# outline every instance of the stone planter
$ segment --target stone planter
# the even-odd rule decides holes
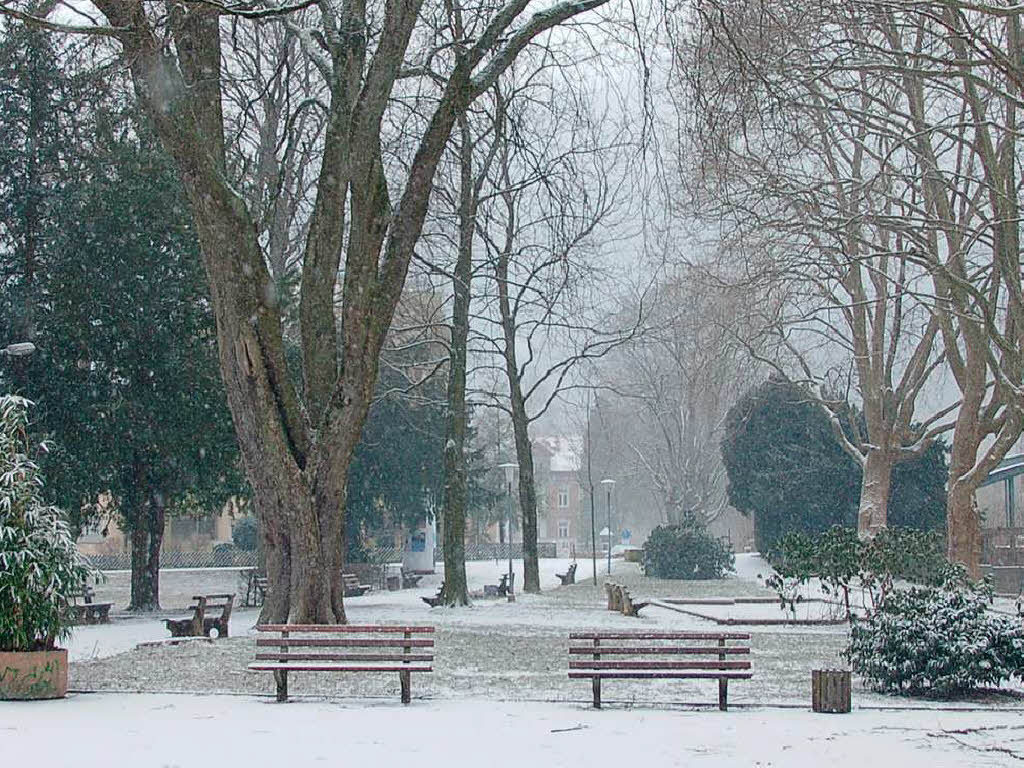
[[[0,652],[0,700],[17,700],[62,698],[67,694],[68,678],[68,664],[67,651],[62,648],[50,651],[20,652]]]

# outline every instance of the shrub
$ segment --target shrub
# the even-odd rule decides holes
[[[232,527],[232,539],[234,544],[239,550],[248,551],[253,551],[257,549],[258,526],[255,517],[248,515],[237,520]]]
[[[726,544],[712,536],[705,530],[699,527],[679,525],[665,525],[654,528],[644,545],[642,567],[647,576],[671,579],[722,579],[726,572],[733,570],[734,556]]]
[[[27,651],[52,650],[57,642],[66,638],[71,630],[66,608],[74,594],[81,592],[91,572],[76,551],[74,538],[59,509],[45,504],[41,496],[43,481],[37,464],[31,460],[27,430],[29,402],[20,397],[0,396],[0,651]]]
[[[997,685],[1004,679],[1024,676],[1024,632],[1019,619],[988,613],[986,608],[991,599],[991,588],[986,584],[972,585],[964,577],[962,569],[949,569],[943,582],[938,585],[891,590],[866,620],[854,620],[849,648],[843,653],[855,671],[864,677],[876,690],[914,695],[951,696],[984,685]]]
[[[862,539],[854,528],[834,526],[823,533],[813,536],[800,533],[788,534],[780,539],[777,548],[769,555],[776,572],[765,581],[778,592],[783,603],[791,608],[797,598],[798,588],[812,579],[818,579],[823,593],[842,602],[849,619],[851,587],[865,589],[871,607],[878,605],[892,588],[895,580],[902,579],[925,585],[935,585],[942,582],[946,567],[941,538],[937,533],[898,528],[883,529],[871,539]]]

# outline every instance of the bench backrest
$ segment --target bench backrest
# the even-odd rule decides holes
[[[209,611],[221,609],[221,618],[225,620],[229,619],[231,614],[235,595],[232,593],[225,593],[223,594],[212,594],[208,595],[192,596],[193,604],[188,607],[188,610],[196,611],[200,605],[203,607],[204,615],[209,616]]]
[[[357,582],[361,584],[368,584],[372,586],[379,587],[382,581],[382,566],[372,563],[349,562],[345,564],[346,571],[343,576],[349,575],[354,577]]]
[[[569,670],[629,670],[644,671],[647,677],[654,671],[693,670],[734,671],[750,669],[749,642],[742,645],[729,645],[730,641],[749,641],[749,633],[725,632],[626,632],[608,631],[604,632],[574,632],[569,635]]]
[[[91,604],[95,596],[93,588],[89,585],[85,584],[80,591],[71,594],[72,599],[76,601],[81,598],[85,604]]]
[[[374,671],[378,666],[367,666],[367,662],[398,664],[433,661],[434,627],[421,625],[406,626],[398,625],[326,625],[273,624],[258,626],[256,661],[301,662],[329,662],[356,671]]]

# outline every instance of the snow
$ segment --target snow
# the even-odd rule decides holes
[[[69,652],[69,661],[76,662],[104,658],[132,650],[140,643],[162,641],[171,638],[162,618],[133,618],[117,618],[108,624],[76,626],[73,630],[70,639],[62,644]],[[236,609],[229,620],[229,634],[245,634],[254,625],[259,613],[258,609]]]
[[[719,630],[715,623],[652,604],[636,619],[606,610],[605,561],[599,558],[597,585],[591,581],[591,560],[578,560],[577,584],[562,587],[555,573],[564,573],[571,561],[541,559],[542,595],[519,593],[514,604],[502,598],[477,598],[469,608],[430,608],[419,598],[435,594],[444,573],[425,575],[418,588],[391,592],[378,590],[345,601],[348,620],[354,623],[430,624],[437,628],[434,673],[414,679],[413,694],[441,700],[463,699],[577,701],[590,690],[586,682],[567,679],[566,634],[579,630]],[[255,696],[273,691],[271,675],[245,672],[255,652],[253,630],[259,610],[235,608],[229,637],[212,643],[135,649],[136,644],[170,637],[160,618],[115,618],[111,625],[77,628],[70,644],[72,690],[165,693],[227,693]],[[849,640],[848,626],[743,626],[734,629],[750,633],[754,679],[730,686],[730,702],[750,705],[807,704],[811,669],[843,665],[840,653]],[[684,582],[645,578],[636,564],[613,559],[612,579],[629,587],[636,600],[770,597],[775,594],[759,585],[756,577],[768,569],[756,555],[737,556],[737,576],[723,580]],[[606,696],[643,708],[716,701],[715,681],[621,681],[609,682]],[[292,687],[295,693],[340,697],[397,696],[397,678],[377,675],[298,675]],[[238,573],[225,570],[184,573],[164,571],[161,576],[162,603],[168,607],[192,594],[234,591]],[[854,706],[937,707],[940,703],[886,696],[868,691],[855,679]],[[508,569],[508,560],[468,562],[467,575],[470,590],[480,591]],[[985,693],[971,699],[978,705],[1024,708],[1024,690],[1015,681],[1006,693]],[[722,609],[722,615],[781,615],[776,605],[734,605]],[[111,599],[127,587],[113,578],[101,586]],[[522,562],[513,561],[517,589],[522,583]],[[691,606],[704,613],[708,606]]]
[[[0,724],[4,764],[85,768],[171,768],[206,765],[264,766],[332,764],[361,765],[462,768],[622,766],[642,760],[646,768],[685,766],[716,768],[763,766],[857,768],[872,764],[919,768],[987,767],[1016,764],[1024,748],[1019,713],[858,710],[848,715],[816,715],[804,710],[756,709],[721,712],[611,707],[598,712],[581,703],[512,702],[472,699],[431,701],[415,700],[406,708],[394,700],[296,700],[284,705],[265,698],[226,696],[87,694],[50,702],[0,703]]]

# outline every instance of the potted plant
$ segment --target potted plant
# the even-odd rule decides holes
[[[46,504],[42,498],[43,481],[38,465],[32,460],[27,432],[29,401],[15,396],[2,396],[0,400],[0,699],[35,699],[64,697],[67,690],[67,651],[55,646],[70,634],[70,623],[66,607],[74,594],[81,592],[91,571],[76,551],[74,538],[59,509]]]

